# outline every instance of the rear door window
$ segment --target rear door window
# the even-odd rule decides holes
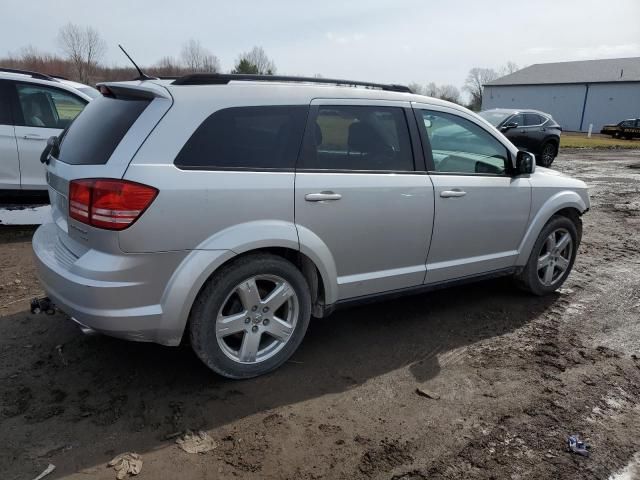
[[[309,106],[256,106],[254,107],[236,107],[219,110],[204,120],[182,148],[175,160],[175,165],[183,169],[294,169],[302,140]]]
[[[524,117],[525,126],[538,126],[544,123],[545,119],[539,115],[535,114],[525,114]]]
[[[404,110],[399,107],[367,106],[320,106],[316,118],[311,123],[313,141],[304,151],[301,168],[311,169],[361,171],[414,171],[413,154]]]
[[[83,109],[87,102],[68,92],[60,89],[46,87],[41,85],[17,83],[16,87],[18,96],[18,103],[21,111],[22,121],[16,122],[29,127],[38,127],[62,129],[67,127]]]
[[[64,134],[60,147],[59,160],[65,163],[77,165],[97,165],[106,164],[114,151],[127,132],[149,104],[150,99],[119,99],[100,96],[89,103]]]

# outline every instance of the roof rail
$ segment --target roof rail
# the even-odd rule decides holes
[[[57,79],[51,76],[44,74],[36,72],[26,70],[7,68],[0,68],[0,72],[22,74],[31,76],[32,78],[53,81],[58,81]],[[58,77],[61,78],[63,77]]]
[[[413,93],[407,86],[392,84],[383,84],[368,82],[326,78],[273,75],[235,74],[197,73],[180,77],[171,83],[174,85],[196,85],[219,84],[227,84],[231,81],[254,81],[277,82],[296,82],[303,83],[332,84],[346,86],[359,86],[389,91]]]

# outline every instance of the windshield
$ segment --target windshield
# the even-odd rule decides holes
[[[97,90],[91,87],[82,87],[77,89],[79,90],[79,91],[87,95],[93,99],[99,96],[100,94]]]
[[[512,114],[511,112],[495,111],[481,111],[479,115],[493,125],[497,126],[508,117]]]

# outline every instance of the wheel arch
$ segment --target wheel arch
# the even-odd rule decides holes
[[[576,223],[576,227],[581,237],[582,231],[580,217],[588,208],[584,201],[579,194],[573,191],[562,191],[549,198],[536,214],[533,218],[522,240],[518,249],[519,255],[516,261],[516,266],[522,267],[527,263],[532,249],[539,234],[550,219],[555,215],[561,215],[569,218]]]
[[[331,256],[327,257],[328,249],[318,237],[315,244],[304,244],[299,241],[295,225],[285,222],[269,222],[253,222],[220,232],[200,244],[198,248],[191,251],[176,270],[169,281],[162,296],[161,302],[163,313],[158,335],[157,342],[166,345],[176,345],[180,343],[188,322],[188,318],[196,298],[206,283],[216,271],[241,257],[259,253],[267,253],[279,256],[290,261],[299,268],[309,285],[312,298],[312,315],[323,316],[326,305],[336,302],[337,292],[337,283],[334,263]],[[305,238],[314,238],[307,234]]]

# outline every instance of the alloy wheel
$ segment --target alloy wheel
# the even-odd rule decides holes
[[[282,350],[292,336],[299,314],[299,301],[294,289],[287,281],[277,275],[258,275],[249,278],[234,287],[223,303],[216,317],[216,338],[220,347],[227,357],[239,363],[254,364],[266,361]]]
[[[559,282],[570,265],[573,251],[573,240],[569,232],[564,228],[559,228],[551,233],[547,238],[543,244],[538,258],[537,267],[537,271],[538,277],[541,283],[546,286],[551,286]]]
[[[545,167],[547,167],[551,165],[555,157],[555,148],[553,144],[549,143],[545,145],[542,153],[542,162]]]

